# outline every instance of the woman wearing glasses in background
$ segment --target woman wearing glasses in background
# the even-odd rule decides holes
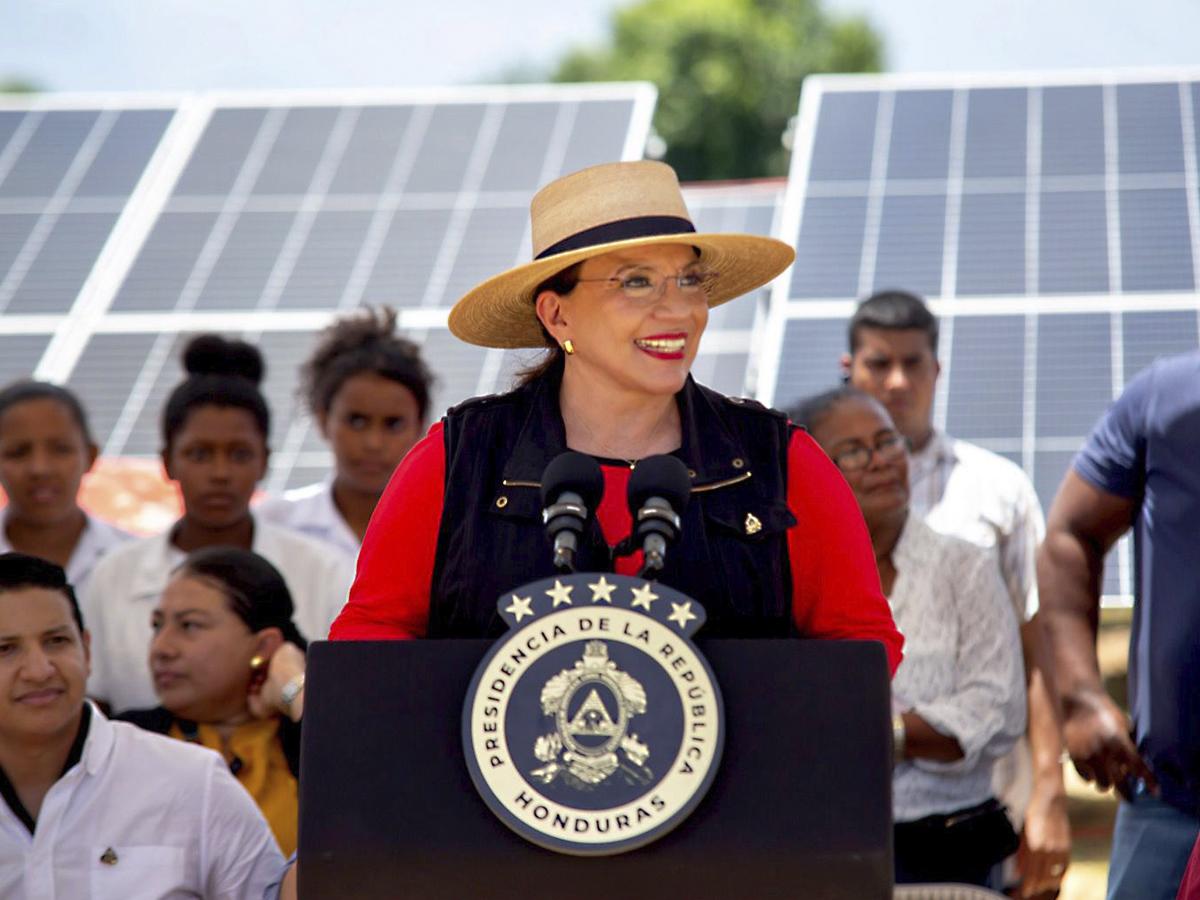
[[[992,763],[1009,750],[1025,728],[1024,673],[1016,622],[996,566],[985,551],[964,541],[936,533],[908,511],[907,449],[884,407],[868,395],[848,386],[803,401],[793,413],[795,423],[805,426],[845,476],[866,520],[882,585],[897,624],[905,636],[905,658],[892,680],[896,766],[893,782],[896,883],[949,881],[985,885],[992,865],[1015,851],[1018,841],[1004,812],[991,793]]]
[[[688,468],[693,490],[678,542],[669,553],[659,580],[699,600],[708,612],[704,636],[777,637],[792,635],[880,640],[894,671],[902,643],[879,587],[862,519],[842,478],[815,444],[777,412],[700,387],[689,375],[712,307],[753,290],[780,274],[795,256],[789,245],[761,236],[695,233],[673,170],[658,162],[631,162],[598,166],[563,177],[540,190],[530,206],[535,260],[490,278],[460,299],[449,316],[450,330],[462,340],[489,348],[544,348],[546,357],[508,394],[471,400],[451,410],[403,460],[383,497],[366,533],[350,601],[330,631],[333,639],[494,636],[502,630],[495,599],[513,587],[555,573],[541,517],[540,481],[547,464],[568,449],[593,456],[600,463],[605,485],[595,524],[581,537],[580,568],[637,575],[641,554],[617,555],[616,547],[632,530],[625,492],[632,468],[644,457],[671,453]]]

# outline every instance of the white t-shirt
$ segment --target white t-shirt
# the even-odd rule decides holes
[[[974,444],[935,432],[926,447],[911,456],[909,474],[911,511],[925,518],[926,523],[941,533],[961,538],[993,551],[1019,625],[1029,621],[1037,611],[1036,551],[1046,532],[1041,506],[1031,481],[1021,468],[1008,460]],[[1020,828],[1033,786],[1032,757],[1028,737],[1022,737],[1010,753],[996,764],[992,790],[1005,803],[1015,827]]]
[[[255,511],[261,518],[294,530],[326,543],[348,556],[352,562],[356,560],[361,546],[359,538],[346,522],[335,505],[332,490],[333,486],[332,479],[318,483],[287,491],[280,496],[268,497],[255,507]]]
[[[102,557],[115,548],[134,539],[132,535],[99,518],[88,515],[85,527],[74,549],[65,569],[68,581],[80,596],[84,592],[91,573]],[[6,506],[0,513],[0,553],[13,551],[6,534],[8,510]]]
[[[921,759],[899,763],[893,777],[894,813],[896,821],[911,821],[936,813],[944,814],[979,804],[991,796],[993,762],[1009,751],[1026,727],[1026,707],[1023,666],[1018,632],[997,567],[988,552],[962,540],[936,533],[911,512],[892,557],[897,573],[889,601],[897,626],[905,637],[904,656],[891,684],[898,705],[916,712],[939,732],[956,738],[965,756],[949,764]]]
[[[32,834],[5,802],[0,801],[0,897],[28,900],[158,900],[188,898],[211,900],[259,900],[276,877],[284,860],[261,812],[218,754],[200,746],[149,733],[127,723],[111,722],[92,706],[90,725],[80,759],[48,790]]]
[[[135,541],[109,554],[93,572],[90,585],[81,603],[85,626],[91,633],[92,672],[88,685],[89,694],[108,703],[115,712],[157,706],[148,664],[152,613],[173,569],[183,561],[186,555],[171,544],[166,533]],[[295,608],[294,622],[308,640],[324,639],[345,602],[353,576],[353,565],[343,555],[312,539],[254,516],[253,550],[278,568],[289,588]]]

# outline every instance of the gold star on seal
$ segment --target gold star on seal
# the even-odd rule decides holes
[[[573,590],[573,585],[564,586],[557,578],[553,587],[544,592],[553,599],[553,608],[557,608],[561,605],[572,605],[572,600],[570,595]]]
[[[668,617],[669,621],[677,622],[681,629],[685,627],[689,621],[699,618],[690,610],[691,605],[690,601],[681,604],[671,603],[673,611]]]
[[[611,604],[613,591],[617,589],[617,585],[608,583],[602,574],[598,582],[587,585],[592,591],[592,602],[598,602],[603,601]]]
[[[512,596],[513,603],[504,610],[513,615],[518,623],[526,616],[533,616],[534,614],[531,608],[532,597],[521,598],[515,594]]]
[[[648,582],[640,588],[636,588],[632,590],[633,597],[632,602],[633,607],[641,607],[650,612],[652,602],[658,599],[658,596],[652,592],[650,584]]]

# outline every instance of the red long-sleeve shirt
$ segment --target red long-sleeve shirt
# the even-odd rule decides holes
[[[788,552],[793,584],[793,618],[801,635],[817,638],[880,640],[886,649],[892,674],[900,662],[903,643],[881,589],[868,533],[854,497],[835,466],[806,433],[797,430],[788,447],[788,506],[799,523],[788,531]],[[400,464],[374,513],[358,558],[357,575],[348,602],[331,628],[330,637],[336,640],[418,639],[426,634],[433,570],[442,511],[445,459],[442,426],[437,423]],[[625,499],[630,469],[624,466],[602,466],[606,487],[597,515],[605,539],[613,546],[629,533],[632,521]],[[617,560],[617,572],[636,576],[641,563],[637,555]]]

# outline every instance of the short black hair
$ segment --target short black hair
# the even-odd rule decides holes
[[[56,402],[63,406],[76,422],[87,445],[94,447],[95,443],[83,405],[75,394],[67,388],[46,382],[29,379],[20,379],[0,389],[0,417],[12,407],[25,402],[46,399]]]
[[[846,401],[864,399],[873,403],[878,402],[866,392],[849,385],[842,385],[835,388],[803,398],[791,407],[788,412],[789,419],[796,425],[803,427],[811,433],[834,409]]]
[[[75,592],[70,584],[62,567],[41,558],[16,552],[0,553],[0,594],[22,588],[34,587],[57,591],[63,594],[70,606],[74,620],[82,634],[84,630],[84,623]]]
[[[185,425],[188,415],[195,409],[205,406],[229,407],[245,409],[252,415],[266,443],[270,432],[270,416],[267,403],[259,388],[266,367],[259,349],[244,341],[227,339],[215,334],[203,334],[192,339],[184,349],[183,362],[187,376],[171,393],[164,408],[161,425],[164,448],[169,449],[175,436]]]
[[[396,334],[397,315],[394,309],[366,307],[355,313],[339,318],[324,330],[310,357],[302,369],[303,390],[312,413],[317,416],[328,411],[335,395],[347,379],[361,373],[373,373],[398,383],[409,390],[416,401],[422,423],[426,421],[433,376],[421,357],[418,345]]]
[[[175,569],[175,573],[189,574],[218,583],[231,609],[253,633],[269,627],[279,627],[285,639],[305,650],[307,643],[293,622],[294,604],[288,587],[279,570],[263,557],[249,550],[225,546],[213,546],[194,551]]]
[[[923,300],[916,295],[902,290],[893,289],[876,293],[860,303],[849,323],[848,332],[849,351],[852,356],[858,349],[860,342],[860,330],[865,327],[886,330],[919,330],[926,333],[934,356],[938,353],[939,326],[937,318],[932,314]]]

